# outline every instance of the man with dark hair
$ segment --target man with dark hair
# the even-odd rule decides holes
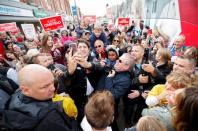
[[[84,107],[87,101],[87,96],[89,96],[93,91],[96,86],[98,79],[97,74],[91,71],[91,70],[95,70],[95,68],[98,68],[99,64],[98,64],[91,62],[94,59],[88,54],[90,53],[89,44],[87,41],[79,40],[77,45],[77,49],[76,53],[73,54],[73,52],[72,48],[68,54],[66,54],[67,60],[67,69],[64,73],[65,80],[67,83],[64,88],[63,91],[69,94],[72,99],[73,99],[78,110],[78,116],[77,118],[78,122],[81,122],[83,117],[84,117]]]

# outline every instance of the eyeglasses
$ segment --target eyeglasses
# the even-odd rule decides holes
[[[117,62],[122,63],[122,60],[120,59],[117,60],[119,61]]]
[[[96,48],[100,48],[102,46],[100,45],[96,46],[94,47]]]
[[[121,42],[118,40],[114,40],[114,42]]]
[[[122,60],[120,59],[116,60],[120,63],[122,63],[126,65],[129,65]]]

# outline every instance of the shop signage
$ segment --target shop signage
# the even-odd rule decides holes
[[[47,13],[42,10],[34,10],[34,13],[35,17],[39,18],[43,18],[49,16],[46,14]]]
[[[4,15],[19,16],[24,16],[31,17],[35,16],[33,14],[33,12],[34,11],[25,9],[14,7],[2,5],[0,5],[0,15]]]

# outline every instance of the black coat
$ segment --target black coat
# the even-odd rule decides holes
[[[12,95],[12,96],[10,100],[7,104],[6,110],[5,110],[3,115],[5,123],[6,126],[10,129],[14,131],[65,131],[78,131],[78,129],[77,122],[73,119],[68,117],[60,106],[60,103],[54,103],[50,100],[46,101],[39,101],[29,97],[24,96],[21,92],[22,91],[19,91]]]
[[[84,116],[84,107],[87,101],[87,97],[86,93],[87,89],[87,79],[88,79],[92,87],[95,88],[99,80],[99,76],[101,76],[95,71],[99,70],[94,68],[99,68],[99,64],[95,63],[92,63],[92,70],[95,70],[90,72],[92,73],[87,73],[86,69],[82,67],[79,65],[77,65],[77,67],[75,71],[71,76],[68,72],[69,71],[64,72],[65,84],[65,88],[61,90],[69,94],[70,96],[74,101],[76,106],[77,106],[78,112],[78,118],[79,122],[81,121]]]
[[[154,71],[156,75],[157,76],[153,77],[155,85],[156,84],[165,84],[166,80],[166,76],[172,71],[172,65],[169,65],[166,63],[158,66],[157,65]]]

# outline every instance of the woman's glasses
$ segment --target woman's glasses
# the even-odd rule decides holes
[[[121,42],[118,40],[114,40],[114,42]]]
[[[94,47],[96,48],[100,48],[102,46],[100,45],[96,46]]]

